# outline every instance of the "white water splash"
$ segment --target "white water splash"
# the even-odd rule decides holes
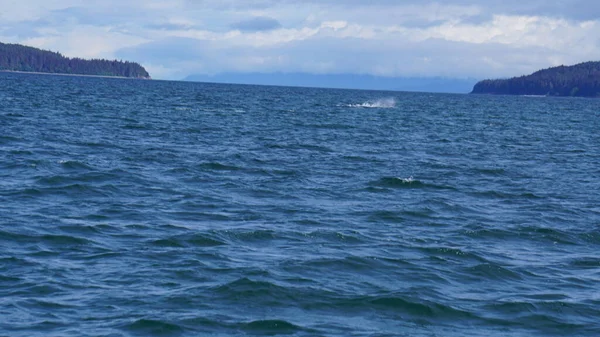
[[[351,104],[348,106],[353,107],[374,108],[394,108],[396,105],[396,99],[392,97],[393,98],[384,98],[372,101],[368,101],[360,104]]]

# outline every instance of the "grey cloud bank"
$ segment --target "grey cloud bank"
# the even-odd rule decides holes
[[[232,28],[247,32],[267,31],[276,29],[281,28],[281,24],[276,20],[272,18],[266,17],[256,17],[254,18],[238,22],[231,25]]]

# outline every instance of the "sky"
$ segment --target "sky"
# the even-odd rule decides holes
[[[390,77],[496,78],[526,74],[542,68],[600,59],[600,0],[453,0],[439,1],[417,0],[185,0],[0,0],[0,42],[23,44],[59,52],[70,57],[121,59],[139,62],[157,79],[181,79],[194,74],[294,72],[316,74],[354,74]]]

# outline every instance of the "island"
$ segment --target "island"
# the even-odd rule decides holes
[[[593,97],[600,97],[600,62],[586,62],[570,66],[564,66],[553,67],[537,71],[529,75],[507,79],[484,80],[477,83],[472,90],[473,94],[525,95],[556,96]]]
[[[29,72],[60,74],[83,75],[150,79],[150,75],[143,66],[135,62],[111,60],[99,59],[94,59],[88,60],[80,58],[72,58],[66,57],[57,52],[54,52],[17,44],[10,44],[0,43],[0,71]]]

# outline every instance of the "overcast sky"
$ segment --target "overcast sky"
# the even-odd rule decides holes
[[[600,59],[600,0],[452,0],[440,1],[414,0],[218,0],[101,0],[0,0],[0,42],[19,43],[60,52],[71,57],[128,59],[142,63],[155,78],[180,79],[191,74],[213,74],[225,72],[304,72],[320,74],[349,73],[405,77],[425,77],[436,76],[466,78],[504,77],[523,74],[551,66]]]

